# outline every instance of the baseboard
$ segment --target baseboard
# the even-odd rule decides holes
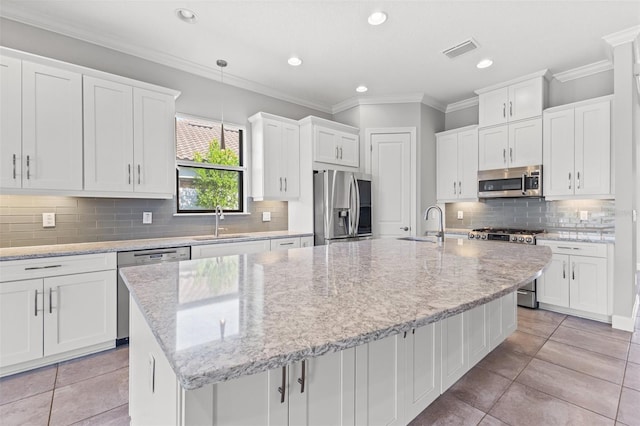
[[[634,306],[630,317],[617,315],[613,315],[612,320],[612,328],[618,329],[631,332],[634,332],[635,323],[640,307],[640,295],[636,295]]]
[[[539,302],[539,308],[542,309],[583,318],[597,321],[610,324],[612,323],[612,317],[607,315],[599,314],[563,307],[558,306]]]

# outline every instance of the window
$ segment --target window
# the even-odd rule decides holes
[[[224,145],[220,137],[222,128],[219,122],[184,116],[176,116],[177,190],[177,213],[212,213],[218,204],[226,212],[243,212],[245,205],[243,196],[245,171],[243,155],[244,147],[244,130],[238,126],[224,125]]]

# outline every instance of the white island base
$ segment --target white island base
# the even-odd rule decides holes
[[[131,304],[130,327],[130,396],[129,407],[132,425],[406,425],[515,330],[517,325],[516,293],[514,292],[483,305],[434,323],[352,348],[293,363],[286,366],[224,382],[206,385],[196,390],[184,390],[180,384],[134,300]]]

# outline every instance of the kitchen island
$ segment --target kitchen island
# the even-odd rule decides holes
[[[370,240],[285,251],[223,257],[127,268],[120,271],[132,296],[130,359],[130,412],[133,424],[374,424],[381,422],[403,425],[415,417],[415,410],[427,405],[515,328],[515,289],[540,275],[552,257],[549,248],[447,239],[443,245],[420,241]]]

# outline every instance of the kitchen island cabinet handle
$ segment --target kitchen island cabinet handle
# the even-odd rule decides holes
[[[52,294],[54,290],[51,288],[49,288],[49,313],[51,314],[53,309],[52,304]]]
[[[29,181],[30,177],[30,156],[28,155],[26,156],[27,174],[27,178]]]
[[[16,154],[13,154],[13,158],[12,162],[13,166],[13,178],[15,181],[16,177]]]
[[[38,292],[36,289],[35,293],[34,302],[34,314],[37,318],[38,314]]]
[[[130,186],[131,182],[131,164],[128,164],[128,183]]]
[[[564,280],[566,277],[566,262],[563,261],[563,267],[562,276]]]
[[[301,393],[304,393],[305,382],[306,378],[306,360],[303,360],[302,363],[302,369],[301,378],[298,378],[297,382],[301,385]]]
[[[568,175],[568,189],[571,189],[571,172],[569,172]]]
[[[572,265],[572,280],[575,280],[575,262],[573,262]]]
[[[282,367],[282,382],[281,387],[278,387],[278,391],[281,395],[280,402],[283,403],[285,402],[286,384],[286,366]]]
[[[141,165],[139,164],[137,165],[138,181],[138,185],[142,184],[141,183]]]

